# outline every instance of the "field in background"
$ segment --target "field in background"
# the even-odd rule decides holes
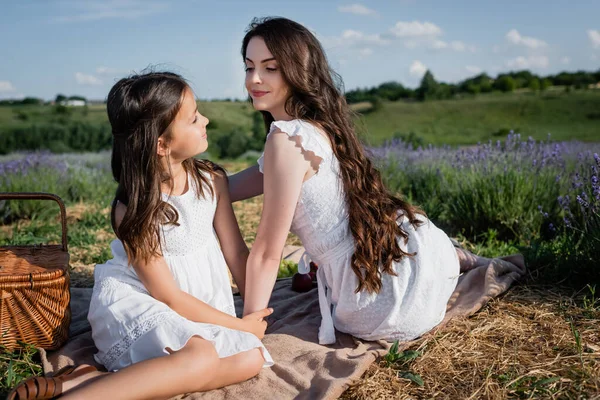
[[[366,143],[377,146],[394,137],[408,139],[415,145],[469,145],[506,138],[510,130],[541,141],[550,135],[553,140],[576,140],[591,142],[600,141],[600,90],[554,91],[539,93],[523,92],[506,94],[494,93],[456,99],[421,102],[411,101],[360,103],[352,106],[359,114],[356,121],[359,133]],[[54,152],[67,151],[69,146],[78,151],[96,151],[110,147],[110,134],[104,105],[94,105],[89,107],[23,106],[0,106],[0,143],[9,149],[16,142],[22,141],[27,132],[34,132],[40,139],[24,144],[28,150],[48,148]],[[210,156],[217,157],[226,153],[226,147],[248,147],[255,131],[263,129],[252,116],[255,112],[248,102],[199,102],[199,110],[211,120],[209,127]],[[86,130],[96,131],[103,139],[87,143]],[[50,137],[55,138],[50,144],[42,142]],[[236,140],[241,134],[248,140],[242,141]],[[77,135],[77,140],[68,140]]]
[[[600,196],[599,91],[562,93],[489,95],[459,100],[412,103],[401,102],[357,105],[368,131],[367,142],[388,145],[370,149],[389,187],[423,208],[431,219],[471,251],[488,257],[523,251],[529,268],[527,279],[507,295],[492,302],[476,315],[417,340],[406,352],[392,352],[372,366],[364,377],[343,394],[346,399],[411,398],[592,398],[600,392],[600,268]],[[110,152],[52,154],[48,152],[16,153],[0,156],[0,191],[50,191],[62,197],[67,205],[73,286],[90,287],[93,283],[93,266],[110,258],[109,244],[114,238],[109,221],[109,205],[115,190],[109,167]],[[0,245],[59,242],[58,208],[40,203],[0,202]],[[104,105],[68,111],[68,115],[51,107],[0,107],[0,132],[7,126],[47,123],[106,124]],[[198,105],[211,120],[210,140],[217,141],[221,134],[251,132],[255,114],[248,103],[217,102]],[[35,349],[28,348],[12,353],[0,351],[0,398],[23,377],[42,373]],[[262,208],[262,197],[234,204],[243,237],[249,246],[253,244]],[[256,162],[250,154],[240,159],[219,161],[232,173]],[[295,266],[282,263],[280,276],[293,274]],[[548,132],[553,139],[574,139],[591,143],[546,141]],[[468,146],[458,148],[445,146],[427,147],[428,142]],[[287,244],[299,244],[298,238],[290,234]],[[528,135],[544,141],[527,140]],[[512,128],[523,135],[510,134]]]

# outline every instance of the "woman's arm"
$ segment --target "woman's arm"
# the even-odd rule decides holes
[[[255,165],[233,175],[229,176],[229,190],[231,203],[257,196],[263,193],[263,176],[259,169],[258,165]]]
[[[310,163],[303,152],[299,142],[300,138],[290,138],[287,134],[276,131],[269,136],[265,146],[264,167],[264,201],[263,210],[256,238],[248,259],[246,274],[246,289],[244,311],[245,315],[267,307],[275,283],[283,249],[291,224],[304,179],[311,167]]]
[[[223,252],[224,257],[241,294],[243,299],[245,295],[246,265],[249,253],[248,248],[243,239],[230,201],[229,190],[227,178],[223,173],[218,173],[214,179],[214,185],[218,202],[213,224]]]

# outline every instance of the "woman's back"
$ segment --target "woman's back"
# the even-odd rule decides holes
[[[300,137],[301,145],[305,152],[312,152],[322,160],[315,175],[311,177],[303,183],[290,231],[299,236],[304,246],[311,255],[325,253],[349,238],[348,216],[343,185],[339,175],[339,164],[325,136],[315,126],[308,122],[300,120],[276,121],[271,124],[271,132],[277,129],[286,133],[291,137]],[[258,161],[260,171],[263,172],[263,155]]]
[[[447,301],[456,285],[459,269],[456,253],[448,237],[423,216],[418,217],[425,223],[416,229],[405,216],[400,216],[398,223],[409,236],[406,244],[402,238],[397,238],[399,246],[408,253],[416,252],[415,257],[403,257],[400,262],[394,262],[393,269],[396,275],[381,273],[382,286],[379,293],[357,292],[358,279],[351,265],[356,243],[349,227],[349,214],[342,180],[339,174],[339,162],[333,152],[327,139],[314,125],[302,120],[272,122],[271,133],[277,129],[291,137],[299,137],[304,152],[312,152],[322,159],[317,173],[303,183],[290,230],[298,235],[311,259],[319,265],[317,274],[320,306],[323,319],[319,333],[319,343],[328,344],[335,342],[334,324],[337,329],[368,340],[381,339],[393,339],[410,340],[429,330],[440,322],[444,315]],[[258,161],[261,172],[263,167],[263,157]],[[306,266],[298,265],[300,270]]]

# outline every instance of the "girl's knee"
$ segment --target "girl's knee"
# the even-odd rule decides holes
[[[265,362],[262,352],[259,348],[256,348],[246,352],[246,358],[245,362],[247,363],[248,367],[249,377],[253,377],[259,374],[262,369]]]
[[[188,373],[195,374],[204,374],[207,372],[214,371],[219,362],[219,356],[213,344],[207,340],[194,336],[188,342],[178,353],[179,358],[182,360],[183,367]]]

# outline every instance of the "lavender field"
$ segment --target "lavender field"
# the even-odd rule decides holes
[[[444,146],[414,147],[398,139],[369,150],[378,164],[389,187],[423,208],[434,222],[471,251],[488,257],[520,252],[526,256],[528,276],[500,300],[491,302],[473,317],[450,325],[434,335],[421,338],[410,348],[414,358],[390,366],[384,358],[375,363],[341,398],[348,399],[403,398],[433,398],[443,393],[450,398],[592,398],[600,392],[600,301],[596,290],[600,277],[598,262],[600,258],[600,144],[572,142],[536,141],[512,133],[504,140],[459,148]],[[66,154],[16,153],[0,157],[0,191],[44,191],[59,194],[67,205],[72,286],[92,287],[94,265],[110,258],[109,243],[114,238],[109,221],[109,206],[116,187],[110,174],[110,153]],[[57,208],[41,202],[0,202],[0,245],[57,242],[61,239]],[[21,379],[42,372],[35,349],[27,347],[12,353],[0,351],[0,397]],[[253,243],[262,207],[262,197],[234,204],[242,234],[250,247]],[[231,173],[251,165],[249,160],[227,160],[222,162]],[[281,263],[280,276],[294,274],[296,266]],[[297,244],[297,238],[290,237],[287,244]]]
[[[519,134],[511,133],[505,141],[490,142],[466,148],[434,147],[416,148],[401,141],[389,141],[384,147],[372,149],[373,156],[380,160],[383,172],[389,186],[423,208],[431,218],[450,234],[464,238],[485,255],[494,256],[512,250],[524,252],[531,267],[545,267],[544,274],[550,279],[569,276],[581,282],[600,281],[600,272],[596,265],[600,255],[600,186],[599,182],[600,158],[600,144],[569,142],[536,141],[530,138],[523,140]]]
[[[401,140],[388,141],[384,146],[370,149],[372,156],[378,163],[389,187],[423,208],[433,221],[453,236],[461,238],[479,252],[490,256],[513,250],[524,252],[532,268],[553,265],[543,271],[548,278],[554,279],[556,274],[567,275],[582,281],[600,278],[600,269],[594,266],[600,257],[600,185],[599,181],[600,157],[600,144],[574,142],[535,141],[511,132],[506,139],[467,147],[431,146],[414,148]],[[0,191],[44,191],[59,194],[67,204],[86,203],[105,208],[110,204],[115,187],[110,172],[110,152],[56,155],[45,152],[32,153],[18,153],[0,158]],[[39,202],[2,202],[0,206],[0,214],[6,222],[18,220],[43,218],[45,206]],[[242,168],[231,162],[226,166],[233,170]]]

